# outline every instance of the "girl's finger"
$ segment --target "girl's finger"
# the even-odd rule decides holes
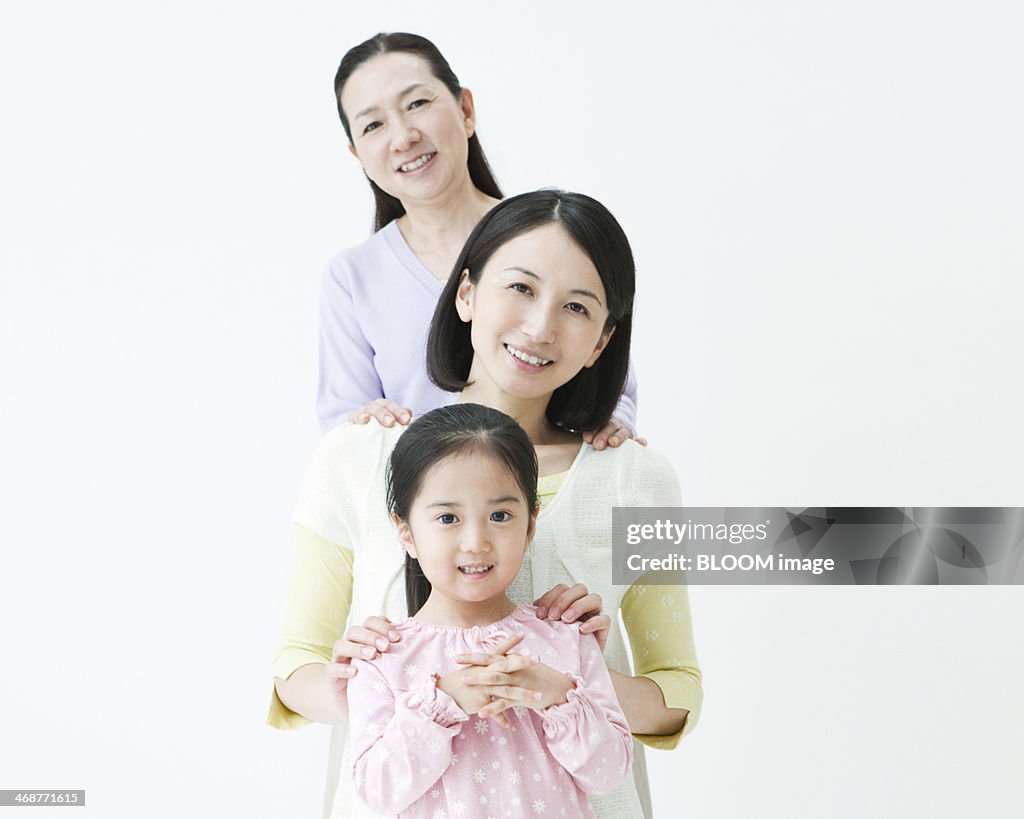
[[[509,708],[514,707],[515,703],[507,700],[500,699],[496,699],[481,708],[477,716],[491,717],[497,719],[503,712]]]
[[[496,644],[492,651],[487,653],[479,652],[463,654],[456,657],[456,663],[486,666],[499,661],[514,647],[520,643],[526,636],[522,633],[516,633]]]
[[[500,685],[488,688],[487,693],[500,700],[504,700],[508,701],[512,704],[534,704],[542,699],[542,693],[529,689],[511,685]]]
[[[493,672],[512,673],[527,668],[540,662],[539,655],[511,654],[506,656],[500,661],[489,666],[488,673]]]

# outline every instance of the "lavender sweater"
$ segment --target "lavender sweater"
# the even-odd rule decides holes
[[[406,242],[394,220],[361,244],[336,255],[329,263],[322,279],[320,306],[319,371],[317,413],[324,433],[345,421],[350,412],[384,396],[412,409],[415,416],[455,401],[456,394],[440,390],[430,382],[426,372],[425,350],[430,321],[444,285],[425,268]],[[631,365],[629,378],[614,415],[636,431],[636,382]]]

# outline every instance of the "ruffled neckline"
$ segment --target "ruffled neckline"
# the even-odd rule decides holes
[[[425,623],[408,617],[393,624],[398,630],[408,630],[415,633],[462,635],[476,639],[484,638],[515,628],[516,623],[536,619],[536,606],[519,605],[507,616],[493,623],[482,626],[474,626],[468,627]]]

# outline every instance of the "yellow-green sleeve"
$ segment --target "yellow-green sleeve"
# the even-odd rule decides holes
[[[272,670],[275,677],[286,679],[299,667],[312,663],[330,663],[334,643],[342,635],[352,601],[353,551],[333,543],[299,525],[294,525],[294,553],[289,579],[284,622],[280,638],[272,659]],[[266,724],[279,729],[296,728],[311,722],[286,707],[272,689],[272,698]]]
[[[636,674],[650,679],[659,686],[667,707],[686,709],[689,713],[682,729],[672,736],[634,735],[641,743],[657,749],[673,749],[681,737],[693,729],[699,718],[703,699],[702,678],[695,651],[687,589],[685,585],[662,585],[644,584],[642,578],[623,595],[621,607],[624,625],[630,642]]]

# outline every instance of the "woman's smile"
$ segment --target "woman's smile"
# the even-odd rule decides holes
[[[475,286],[466,278],[459,292],[457,307],[463,321],[470,321],[474,354],[469,376],[474,400],[483,400],[484,392],[499,391],[515,397],[543,400],[578,373],[596,361],[608,338],[604,330],[608,314],[602,281],[592,261],[558,224],[550,224],[527,232],[508,241],[491,256]]]

